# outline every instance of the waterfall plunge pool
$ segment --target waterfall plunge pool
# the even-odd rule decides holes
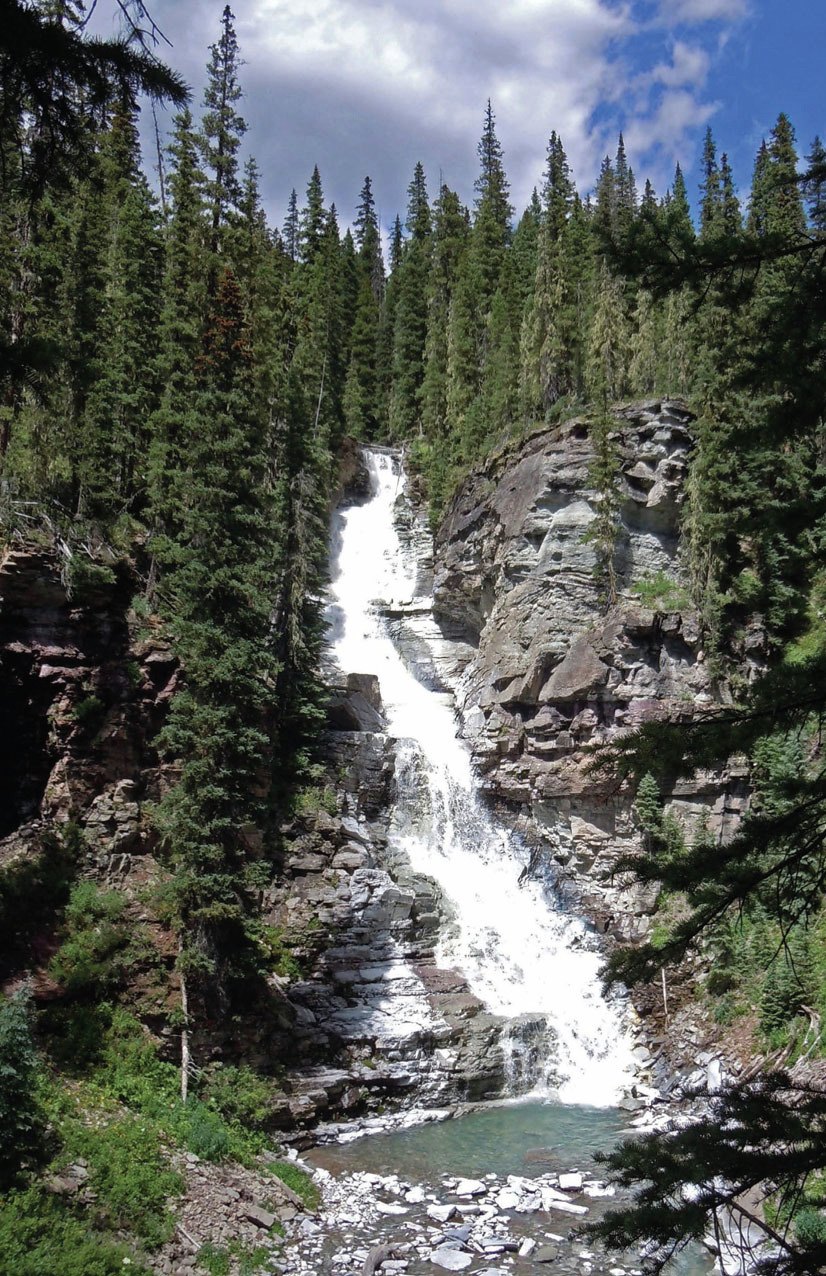
[[[391,1203],[392,1215],[375,1218],[357,1232],[364,1248],[380,1243],[422,1240],[435,1244],[467,1220],[460,1207],[453,1219],[437,1227],[425,1212],[428,1201],[456,1201],[449,1188],[456,1179],[498,1180],[491,1190],[506,1189],[508,1174],[527,1180],[580,1170],[586,1181],[601,1178],[594,1153],[610,1149],[624,1133],[623,1114],[617,1110],[551,1102],[507,1101],[464,1111],[453,1118],[394,1131],[371,1133],[345,1144],[321,1144],[303,1154],[307,1163],[333,1176],[333,1197],[354,1203],[364,1199],[365,1178],[380,1179],[371,1190]],[[638,1276],[641,1258],[634,1252],[619,1254],[593,1249],[587,1238],[573,1233],[583,1223],[595,1220],[623,1199],[620,1191],[614,1196],[573,1195],[571,1199],[588,1207],[588,1215],[577,1217],[541,1210],[530,1212],[501,1209],[491,1223],[490,1236],[506,1236],[519,1243],[530,1237],[537,1247],[522,1257],[515,1251],[476,1256],[468,1270],[471,1276],[484,1272],[512,1276],[530,1276],[551,1268],[561,1276]],[[693,1243],[676,1256],[667,1269],[675,1276],[712,1276],[713,1259],[701,1246]],[[405,1276],[426,1276],[441,1269],[428,1257],[411,1246],[406,1254]],[[557,1253],[551,1267],[537,1265],[536,1257],[549,1246]],[[337,1271],[333,1245],[322,1260],[321,1271]],[[411,1207],[410,1184],[422,1189]]]
[[[531,1177],[550,1172],[564,1172],[574,1169],[600,1174],[593,1158],[595,1152],[611,1148],[624,1128],[623,1113],[614,1108],[594,1108],[565,1104],[514,1101],[475,1107],[450,1119],[387,1132],[371,1134],[345,1144],[321,1144],[306,1154],[308,1160],[335,1173],[363,1170],[386,1175],[395,1173],[414,1182],[438,1184],[443,1174],[459,1177],[478,1177],[488,1173]]]

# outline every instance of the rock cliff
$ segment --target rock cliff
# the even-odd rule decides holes
[[[726,694],[715,682],[704,652],[701,623],[685,589],[680,527],[685,475],[692,445],[691,415],[681,403],[648,401],[617,410],[611,441],[618,458],[618,515],[614,560],[617,584],[615,600],[608,600],[596,572],[597,555],[588,535],[599,499],[589,479],[593,455],[586,421],[578,419],[534,432],[471,475],[454,495],[436,539],[432,575],[433,616],[400,613],[393,622],[413,664],[456,695],[461,725],[486,790],[559,867],[560,872],[597,926],[621,939],[633,939],[645,931],[649,900],[610,881],[611,865],[637,838],[631,807],[633,794],[593,771],[593,748],[653,717],[685,722]],[[689,832],[701,819],[720,837],[739,818],[748,795],[744,774],[735,768],[675,785],[667,798]]]
[[[596,554],[588,535],[599,496],[590,485],[591,445],[585,420],[537,430],[471,474],[455,494],[434,543],[423,509],[405,496],[397,502],[397,525],[420,562],[414,597],[389,604],[386,619],[406,658],[425,684],[454,695],[460,725],[487,794],[533,848],[535,867],[549,868],[580,909],[608,936],[631,940],[647,932],[653,899],[612,879],[612,866],[637,839],[631,793],[591,770],[592,747],[653,716],[682,721],[726,694],[711,676],[700,623],[683,586],[679,517],[692,438],[690,414],[681,404],[651,401],[619,410],[612,438],[619,460],[615,600],[607,601],[595,574]],[[487,1013],[456,972],[438,968],[434,955],[445,912],[437,887],[388,850],[387,826],[394,781],[394,743],[385,733],[380,692],[367,670],[332,679],[326,740],[327,776],[320,803],[297,812],[281,829],[285,860],[261,903],[273,950],[268,1016],[251,1016],[241,1043],[227,1026],[208,1025],[199,1045],[212,1058],[244,1057],[263,1068],[287,1067],[278,1123],[290,1130],[326,1117],[374,1114],[384,1103],[442,1103],[497,1093],[504,1079],[500,1021]],[[55,831],[80,830],[77,872],[125,891],[134,917],[150,931],[168,977],[141,1003],[142,1014],[175,1053],[175,1036],[163,1025],[174,986],[174,938],[154,914],[145,888],[162,872],[148,808],[167,780],[152,746],[180,677],[176,662],[154,621],[131,609],[134,582],[125,568],[70,598],[53,549],[30,543],[10,546],[0,566],[0,668],[8,706],[0,742],[0,866],[47,856]],[[675,786],[666,797],[687,829],[702,821],[723,838],[747,802],[746,775],[732,769]],[[342,469],[342,501],[360,501],[368,489],[354,448]],[[32,962],[32,951],[21,945],[20,962]]]

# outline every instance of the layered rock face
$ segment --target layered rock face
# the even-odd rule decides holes
[[[609,602],[596,572],[598,558],[589,534],[600,498],[589,478],[593,454],[586,421],[576,420],[534,433],[468,478],[451,503],[436,540],[432,618],[401,614],[395,622],[398,636],[421,673],[455,692],[466,737],[485,789],[506,807],[524,835],[537,840],[537,853],[551,857],[577,900],[599,927],[625,940],[642,935],[651,901],[608,880],[613,863],[636,839],[630,791],[617,792],[615,779],[594,774],[592,749],[650,718],[688,719],[720,698],[703,651],[700,622],[681,585],[680,514],[692,439],[690,414],[682,404],[650,400],[618,411],[611,442],[617,453],[619,518],[615,545],[616,599]],[[688,832],[701,821],[721,837],[741,814],[747,795],[744,774],[733,770],[676,785],[668,797]]]
[[[145,796],[157,796],[159,772],[151,742],[177,685],[177,662],[149,624],[141,634],[127,620],[132,583],[120,574],[77,597],[71,597],[61,577],[60,562],[53,550],[26,545],[7,550],[0,567],[0,666],[6,713],[0,735],[0,810],[2,814],[0,857],[5,863],[43,830],[72,822],[82,825],[91,863],[107,877],[128,874],[134,857],[149,853],[155,837],[139,805]]]

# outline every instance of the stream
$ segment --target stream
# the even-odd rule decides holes
[[[639,1259],[593,1254],[585,1241],[569,1239],[571,1226],[599,1215],[614,1193],[601,1182],[593,1153],[611,1147],[628,1118],[617,1106],[635,1081],[630,1002],[621,994],[605,999],[599,979],[601,956],[589,927],[565,909],[550,880],[532,871],[528,849],[499,823],[478,796],[468,753],[459,735],[452,698],[417,682],[391,638],[384,615],[429,604],[416,596],[417,564],[396,533],[395,510],[406,481],[399,460],[391,451],[365,450],[372,492],[367,500],[338,510],[333,521],[332,578],[329,589],[330,655],[343,672],[377,675],[389,734],[397,740],[396,802],[387,839],[392,850],[437,883],[451,921],[441,929],[436,964],[461,971],[487,1010],[502,1017],[501,1036],[510,1101],[476,1107],[450,1120],[402,1129],[317,1147],[308,1155],[323,1189],[325,1224],[307,1233],[288,1272],[357,1273],[375,1244],[385,1240],[401,1246],[379,1269],[386,1274],[462,1270],[492,1276],[543,1270],[544,1263],[585,1276],[599,1271],[624,1276]],[[676,1269],[693,1276],[709,1271],[709,1256],[696,1251]]]

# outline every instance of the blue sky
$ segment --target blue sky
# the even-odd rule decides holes
[[[476,148],[487,98],[491,97],[517,212],[541,178],[547,139],[552,128],[561,134],[580,191],[591,189],[603,154],[614,151],[620,127],[640,186],[647,175],[661,193],[680,161],[694,197],[704,130],[710,123],[720,151],[727,151],[742,195],[747,193],[755,151],[782,109],[790,116],[803,154],[817,132],[826,137],[826,109],[821,87],[826,39],[826,0],[511,0],[234,0],[236,25],[243,58],[244,112],[250,125],[246,144],[261,166],[263,195],[270,217],[279,224],[292,186],[302,198],[313,165],[318,163],[327,200],[336,202],[342,224],[350,222],[364,176],[370,173],[384,225],[405,208],[407,184],[416,160],[424,163],[432,196],[441,176],[470,202],[477,165]],[[208,45],[217,38],[223,0],[149,0],[149,9],[174,44],[166,56],[192,84],[199,104]]]

